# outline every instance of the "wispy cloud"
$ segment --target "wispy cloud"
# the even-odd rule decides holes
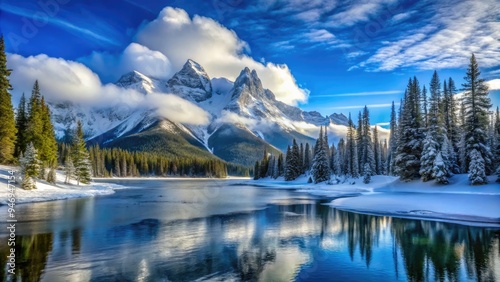
[[[362,92],[342,93],[338,94],[334,94],[316,95],[311,96],[310,98],[317,98],[336,97],[341,97],[362,96],[372,96],[391,95],[400,94],[403,92],[399,90],[391,90],[389,91],[380,91]]]
[[[447,68],[456,68],[466,66],[471,53],[475,53],[481,67],[490,67],[497,66],[500,55],[500,23],[497,18],[500,4],[497,0],[487,0],[483,1],[439,2],[432,2],[428,8],[438,12],[430,17],[419,19],[424,25],[417,26],[411,30],[406,30],[402,38],[392,40],[379,49],[368,59],[355,66],[374,71],[391,71],[398,68],[413,67],[424,70]]]
[[[110,38],[109,35],[103,35],[98,33],[94,31],[74,24],[70,22],[57,17],[57,16],[48,16],[44,18],[49,23],[64,29],[75,34],[103,42],[116,46],[120,44]],[[1,4],[0,10],[13,14],[24,17],[28,18],[32,18],[36,11],[31,11],[21,8],[4,3]]]

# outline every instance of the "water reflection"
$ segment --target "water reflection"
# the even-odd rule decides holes
[[[500,279],[500,232],[495,230],[444,223],[365,215],[339,211],[323,205],[316,199],[289,199],[286,204],[273,204],[258,210],[186,219],[173,219],[166,217],[150,218],[147,212],[141,220],[141,210],[134,211],[134,222],[123,224],[105,212],[113,202],[105,201],[106,207],[101,207],[99,202],[68,201],[62,209],[58,208],[52,217],[71,219],[73,225],[63,221],[61,225],[51,227],[52,232],[18,235],[16,252],[17,268],[16,277],[8,277],[3,267],[1,274],[5,281],[144,281],[240,280],[247,281],[317,281],[338,280],[361,281],[432,280],[447,281],[467,280],[494,281]],[[4,244],[0,244],[0,261],[4,266],[8,250]],[[89,224],[104,217],[110,217],[105,225]],[[27,208],[36,214],[36,205]],[[26,227],[20,228],[26,232],[33,229]],[[48,206],[39,206],[45,211]]]

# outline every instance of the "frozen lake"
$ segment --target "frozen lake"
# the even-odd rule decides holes
[[[415,281],[430,280],[491,281],[500,280],[500,231],[496,229],[473,227],[455,224],[367,215],[339,211],[324,204],[333,200],[284,189],[278,190],[241,185],[231,185],[239,181],[223,180],[129,180],[116,182],[133,188],[118,190],[112,195],[90,198],[17,205],[16,216],[19,221],[16,226],[16,274],[23,281],[235,281]],[[7,244],[0,244],[0,262],[5,265],[8,252]],[[0,240],[7,242],[8,231],[4,227],[0,231]],[[0,271],[3,280],[7,280],[4,266]],[[1,206],[0,213],[6,215],[6,206]]]

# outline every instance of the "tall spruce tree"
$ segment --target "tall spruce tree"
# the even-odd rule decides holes
[[[0,38],[0,163],[12,163],[15,161],[14,156],[17,132],[13,107],[12,104],[10,91],[12,89],[10,84],[9,77],[12,70],[8,69],[3,35]]]
[[[316,142],[316,148],[319,148],[314,156],[313,161],[311,173],[314,181],[314,183],[318,183],[330,180],[330,169],[328,161],[328,157],[325,144],[327,139],[323,136],[327,133],[323,133],[323,127],[321,127],[319,136]]]
[[[27,190],[36,189],[36,179],[39,173],[40,167],[40,162],[38,158],[38,154],[36,149],[32,143],[29,143],[24,154],[21,154],[20,159],[20,163],[22,179],[21,187]]]
[[[338,143],[337,148],[337,153],[335,162],[335,166],[334,170],[336,175],[339,176],[348,174],[347,173],[347,164],[345,156],[346,154],[346,147],[345,142],[343,138],[341,138]]]
[[[365,174],[364,171],[365,164],[368,164],[370,167],[370,173],[375,173],[375,163],[374,150],[373,152],[374,146],[373,141],[371,137],[371,132],[369,115],[369,111],[366,105],[363,110],[361,126],[362,124],[361,135],[362,133],[361,139],[361,143],[358,143],[358,146],[362,147],[362,151],[361,164],[363,164],[363,175]]]
[[[445,108],[444,113],[444,122],[446,130],[447,136],[452,145],[449,158],[450,158],[450,168],[453,173],[461,173],[458,160],[460,137],[460,131],[457,113],[458,108],[457,103],[455,96],[457,90],[454,82],[452,78],[450,77],[447,84],[447,92],[444,93],[445,96],[444,99]],[[446,86],[446,80],[445,83]]]
[[[390,126],[389,144],[387,160],[387,170],[389,175],[394,175],[395,159],[396,153],[397,155],[398,139],[397,135],[398,133],[398,126],[396,113],[395,108],[394,102],[393,100],[391,109]]]
[[[354,125],[351,118],[351,115],[349,114],[346,142],[345,156],[346,168],[345,173],[349,176],[355,178],[359,177],[359,166],[358,168],[359,160],[357,155],[358,151],[356,141],[356,137]]]
[[[91,178],[91,166],[89,153],[86,147],[84,136],[83,127],[81,121],[77,121],[77,129],[74,138],[71,151],[71,157],[74,167],[74,177],[76,180],[78,185],[82,183],[86,184],[90,182]]]
[[[27,145],[26,141],[27,139],[28,117],[26,106],[26,101],[25,94],[23,93],[20,100],[16,115],[16,122],[17,134],[14,157],[18,158],[22,152],[25,152]]]
[[[484,79],[480,78],[480,70],[474,54],[472,54],[463,85],[463,103],[465,110],[464,140],[465,140],[466,167],[468,168],[469,178],[472,184],[482,184],[487,183],[486,177],[482,177],[483,174],[487,175],[493,172],[492,155],[487,140],[488,115],[488,111],[491,106],[491,102],[488,96],[489,92],[488,87]],[[480,173],[481,168],[486,171]]]
[[[395,161],[395,173],[400,176],[400,179],[404,181],[410,181],[419,176],[420,164],[420,160],[422,152],[422,143],[423,137],[422,118],[419,103],[420,90],[418,81],[415,76],[413,79],[410,78],[404,97],[402,106],[398,136],[398,146]]]
[[[383,163],[382,158],[381,145],[379,141],[378,132],[377,126],[375,124],[373,131],[373,147],[374,161],[375,169],[374,174],[377,175],[381,175],[383,170],[382,166]]]
[[[309,143],[306,143],[305,147],[304,158],[304,171],[306,171],[310,170],[312,162],[311,150],[310,147]]]
[[[440,88],[440,81],[436,70],[434,72],[430,84],[430,93],[428,117],[428,125],[426,129],[426,137],[423,144],[422,154],[420,159],[421,165],[419,172],[423,181],[427,181],[436,178],[434,177],[435,165],[435,160],[439,152],[442,159],[443,155],[448,156],[448,152],[442,152],[441,148],[445,142],[446,136],[446,130],[443,117],[443,109],[446,109],[446,103],[441,103],[442,100]],[[442,166],[447,166],[449,162],[443,162]],[[450,168],[445,167],[446,173]],[[448,92],[447,88],[445,87],[444,92]],[[444,181],[440,180],[439,182],[443,183]],[[449,175],[447,173],[445,177]]]

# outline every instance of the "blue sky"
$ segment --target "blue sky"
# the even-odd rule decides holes
[[[316,110],[325,115],[335,112],[352,113],[355,117],[361,106],[368,105],[372,113],[372,122],[388,122],[391,101],[399,101],[410,76],[416,75],[422,84],[428,85],[433,71],[437,69],[441,79],[452,77],[457,85],[461,85],[470,54],[475,53],[485,79],[494,82],[491,88],[500,88],[500,68],[500,15],[500,4],[497,0],[474,1],[406,1],[384,0],[360,1],[280,0],[142,1],[137,0],[107,1],[50,0],[44,1],[3,1],[0,5],[0,26],[6,40],[6,52],[26,57],[42,54],[59,60],[81,62],[98,75],[103,84],[114,81],[118,75],[133,67],[150,71],[152,75],[169,77],[191,53],[214,77],[230,73],[237,77],[239,67],[247,64],[256,67],[266,86],[276,93],[278,98],[307,110]],[[499,91],[492,91],[492,99],[495,105],[500,104]],[[175,33],[177,21],[184,23],[181,33]],[[145,63],[157,59],[163,62],[146,67]],[[147,60],[139,62],[138,54],[147,54]],[[215,61],[222,62],[219,70]],[[178,8],[165,11],[165,7]],[[223,60],[229,56],[233,62]]]

